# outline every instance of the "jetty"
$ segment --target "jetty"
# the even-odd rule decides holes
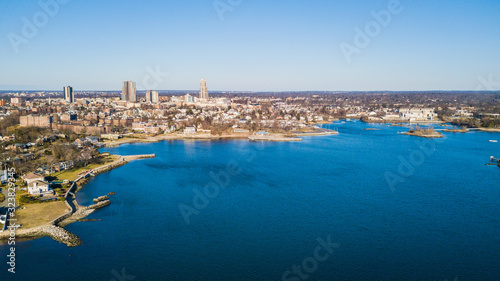
[[[70,187],[65,194],[65,203],[68,207],[67,212],[46,224],[30,228],[20,228],[20,225],[13,225],[16,229],[15,234],[17,238],[33,239],[48,236],[57,241],[71,247],[82,245],[83,241],[79,237],[63,228],[63,227],[86,217],[95,211],[110,204],[109,196],[106,195],[93,199],[94,204],[86,207],[81,206],[76,202],[75,194],[78,190],[79,186],[82,187],[90,177],[108,171],[112,169],[126,164],[134,160],[152,158],[156,158],[155,154],[120,156],[117,160],[103,166],[83,172],[72,182]],[[6,240],[11,236],[11,231],[0,231],[0,240]],[[3,225],[3,230],[7,229],[8,222]]]
[[[66,201],[68,208],[68,212],[48,223],[43,225],[27,229],[19,228],[21,225],[13,225],[16,229],[15,234],[17,238],[33,239],[48,236],[57,241],[71,247],[82,245],[83,241],[79,237],[63,228],[65,226],[89,215],[96,210],[101,208],[110,204],[110,200],[105,200],[87,207],[81,207],[69,200]],[[0,240],[4,240],[9,238],[11,234],[10,231],[0,232]],[[6,227],[7,223],[3,226]]]
[[[500,159],[498,158],[493,157],[495,156],[491,156],[490,159],[490,163],[486,164],[488,166],[496,166],[500,168]]]

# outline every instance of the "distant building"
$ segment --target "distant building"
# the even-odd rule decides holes
[[[186,127],[183,132],[185,134],[196,134],[197,130],[195,127]]]
[[[188,103],[194,103],[194,97],[188,94],[186,94],[185,97],[185,102]]]
[[[12,98],[11,97],[11,102],[9,102],[13,105],[18,105],[22,104],[23,101],[22,98],[16,97]]]
[[[118,134],[101,134],[101,137],[102,139],[117,140],[122,136]]]
[[[69,122],[78,120],[77,119],[77,114],[73,113],[65,113],[67,114],[63,114],[60,116],[60,120],[64,122]]]
[[[64,87],[64,97],[66,102],[70,103],[74,103],[75,101],[74,97],[73,88],[69,86],[65,86],[67,87]]]
[[[399,115],[401,119],[412,122],[413,121],[424,121],[433,120],[438,117],[436,113],[435,113],[433,108],[401,108],[399,111]]]
[[[146,102],[157,103],[159,102],[159,95],[157,91],[148,90],[146,93]]]
[[[207,83],[205,79],[202,79],[200,85],[200,99],[204,100],[208,100],[209,98],[207,87]]]
[[[0,106],[5,106],[6,105],[6,101],[3,99],[1,99],[0,102]]]
[[[36,116],[32,115],[29,115],[25,116],[21,116],[20,119],[20,126],[23,127],[39,127],[50,128],[52,125],[53,121],[53,117],[51,116],[46,115]]]
[[[129,81],[128,80],[123,82],[122,95],[122,100],[124,101],[135,102],[137,101],[136,94],[136,86],[135,82]]]

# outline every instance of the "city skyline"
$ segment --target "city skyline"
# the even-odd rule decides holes
[[[355,0],[349,1],[183,0],[111,1],[26,0],[0,2],[0,252],[0,280],[283,280],[492,280],[500,276],[498,232],[500,154],[500,0]]]
[[[5,22],[0,28],[0,57],[4,66],[0,71],[0,90],[59,90],[59,81],[65,81],[80,90],[118,90],[116,83],[125,77],[137,82],[137,90],[162,89],[180,90],[193,89],[193,77],[205,77],[210,83],[212,91],[378,91],[474,90],[491,88],[499,89],[500,73],[496,58],[500,57],[500,39],[496,36],[500,23],[497,15],[500,8],[500,3],[496,1],[468,2],[436,1],[359,1],[352,3],[342,3],[329,1],[273,3],[262,1],[246,2],[221,10],[210,1],[195,4],[169,1],[151,1],[143,5],[129,0],[116,3],[82,3],[71,1],[56,5],[58,9],[30,1],[21,3],[4,1],[0,5],[0,14]],[[133,18],[122,19],[122,14],[135,14]],[[47,0],[40,3],[52,3],[56,0]],[[74,66],[68,70],[65,66],[69,63]],[[143,44],[152,40],[155,44]],[[190,21],[194,17],[200,21]]]

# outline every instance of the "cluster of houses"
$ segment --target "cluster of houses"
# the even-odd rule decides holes
[[[88,136],[84,138],[79,138],[74,141],[74,144],[80,147],[90,144],[96,145],[99,146],[99,141],[102,140],[98,137],[92,136]]]

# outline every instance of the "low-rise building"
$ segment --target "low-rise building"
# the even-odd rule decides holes
[[[183,132],[185,134],[196,134],[197,131],[195,127],[186,127]]]
[[[49,190],[49,183],[45,181],[36,180],[28,184],[28,191],[30,195],[38,196],[40,195],[44,195],[53,194],[53,192],[50,188]]]

